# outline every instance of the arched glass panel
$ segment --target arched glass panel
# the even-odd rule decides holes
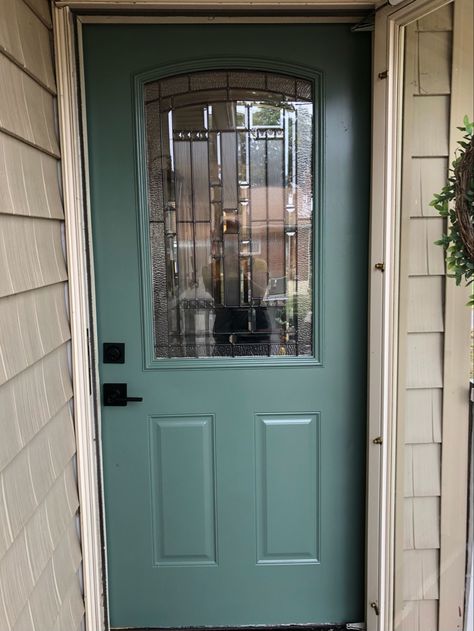
[[[153,290],[155,354],[157,358],[186,357],[310,356],[313,352],[312,240],[313,214],[313,110],[311,82],[293,77],[257,71],[215,71],[180,75],[146,84],[145,93],[148,193]]]

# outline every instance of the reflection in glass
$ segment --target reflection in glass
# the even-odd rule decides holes
[[[270,73],[238,71],[216,71],[177,76],[147,84],[145,90],[148,191],[153,294],[155,354],[157,358],[175,357],[312,356],[312,333],[313,119],[312,87],[309,81]]]

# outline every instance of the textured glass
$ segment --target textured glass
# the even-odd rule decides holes
[[[297,235],[297,261],[296,290],[298,302],[297,309],[297,338],[299,343],[304,349],[311,348],[312,340],[312,276],[311,272],[312,246],[312,226],[308,220],[299,222]]]
[[[159,82],[153,82],[155,83],[150,83],[145,86],[144,94],[145,102],[146,103],[159,99],[160,93],[160,86]]]
[[[206,90],[208,91],[189,92],[177,95],[173,97],[173,107],[182,107],[200,103],[209,103],[214,101],[219,102],[225,102],[227,99],[227,90]]]
[[[256,72],[244,72],[241,71],[237,72],[229,72],[229,87],[235,87],[249,89],[265,89],[266,73]]]
[[[149,132],[147,148],[147,155],[148,197],[148,202],[150,213],[150,219],[157,221],[163,221],[163,185],[162,150],[160,118],[159,102],[156,101],[146,104],[146,114],[147,128]]]
[[[293,97],[295,96],[295,79],[291,77],[279,75],[273,75],[269,74],[267,77],[267,86],[268,90],[279,93],[287,95]]]
[[[297,98],[305,100],[311,100],[312,88],[310,82],[302,80],[297,80],[296,84]]]
[[[173,95],[186,92],[189,90],[189,77],[186,75],[180,75],[169,79],[165,79],[160,82],[161,94],[162,97]]]
[[[149,210],[155,356],[161,358],[310,356],[313,352],[312,238],[313,222],[313,111],[311,83],[299,78],[253,71],[216,71],[177,76],[147,84],[145,91],[148,202]]]
[[[215,72],[196,73],[190,76],[191,91],[204,90],[218,88],[227,88],[227,73],[223,72],[213,71]]]
[[[166,309],[158,308],[158,305],[166,304],[167,298],[166,275],[166,251],[165,253],[166,242],[164,236],[164,227],[162,222],[153,222],[150,226],[150,238],[152,249],[153,294],[153,302],[155,306],[154,317],[154,331],[157,344],[167,345],[169,328],[168,321],[168,313]]]
[[[296,161],[297,185],[297,211],[298,219],[306,218],[311,218],[313,210],[312,171],[312,136],[308,133],[312,128],[312,108],[306,104],[297,105],[297,118],[295,126],[296,130],[296,150],[295,155]]]

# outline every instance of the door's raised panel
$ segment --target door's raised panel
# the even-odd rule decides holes
[[[261,414],[256,415],[256,504],[257,560],[257,564],[286,563],[317,563],[319,554],[319,413],[283,415]]]
[[[216,564],[216,544],[214,442],[214,419],[212,415],[205,416],[151,417],[150,453],[154,551],[154,565]]]

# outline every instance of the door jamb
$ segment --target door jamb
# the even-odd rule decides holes
[[[82,143],[82,129],[78,91],[80,83],[77,70],[76,36],[74,18],[69,8],[59,9],[52,5],[55,61],[57,81],[58,125],[61,153],[61,171],[65,220],[65,238],[68,273],[68,287],[70,311],[72,379],[77,461],[77,479],[80,508],[79,512],[82,555],[82,569],[85,612],[85,624],[87,631],[104,631],[108,628],[105,587],[106,572],[104,551],[105,547],[104,530],[102,526],[100,442],[98,418],[99,407],[97,393],[97,383],[98,367],[94,329],[95,324],[92,312],[94,300],[94,284],[91,276],[92,262],[92,250],[87,229],[89,222],[86,216],[87,208],[84,187],[86,167],[84,163],[85,152]]]
[[[398,256],[399,252],[398,217],[398,162],[400,123],[400,33],[403,26],[421,6],[437,8],[450,0],[420,0],[413,9],[411,1],[396,8],[385,6],[377,15],[374,41],[373,120],[372,208],[370,235],[368,390],[367,505],[366,560],[366,618],[368,631],[391,631],[393,625],[394,531],[396,445],[396,427],[398,292]],[[97,343],[95,333],[95,305],[92,252],[87,181],[87,153],[79,92],[82,81],[77,65],[81,43],[80,32],[76,43],[76,16],[67,5],[53,8],[63,182],[72,340],[72,358],[83,562],[86,629],[97,631],[108,628],[105,586],[106,571],[104,551],[105,533],[102,524],[101,472]]]

